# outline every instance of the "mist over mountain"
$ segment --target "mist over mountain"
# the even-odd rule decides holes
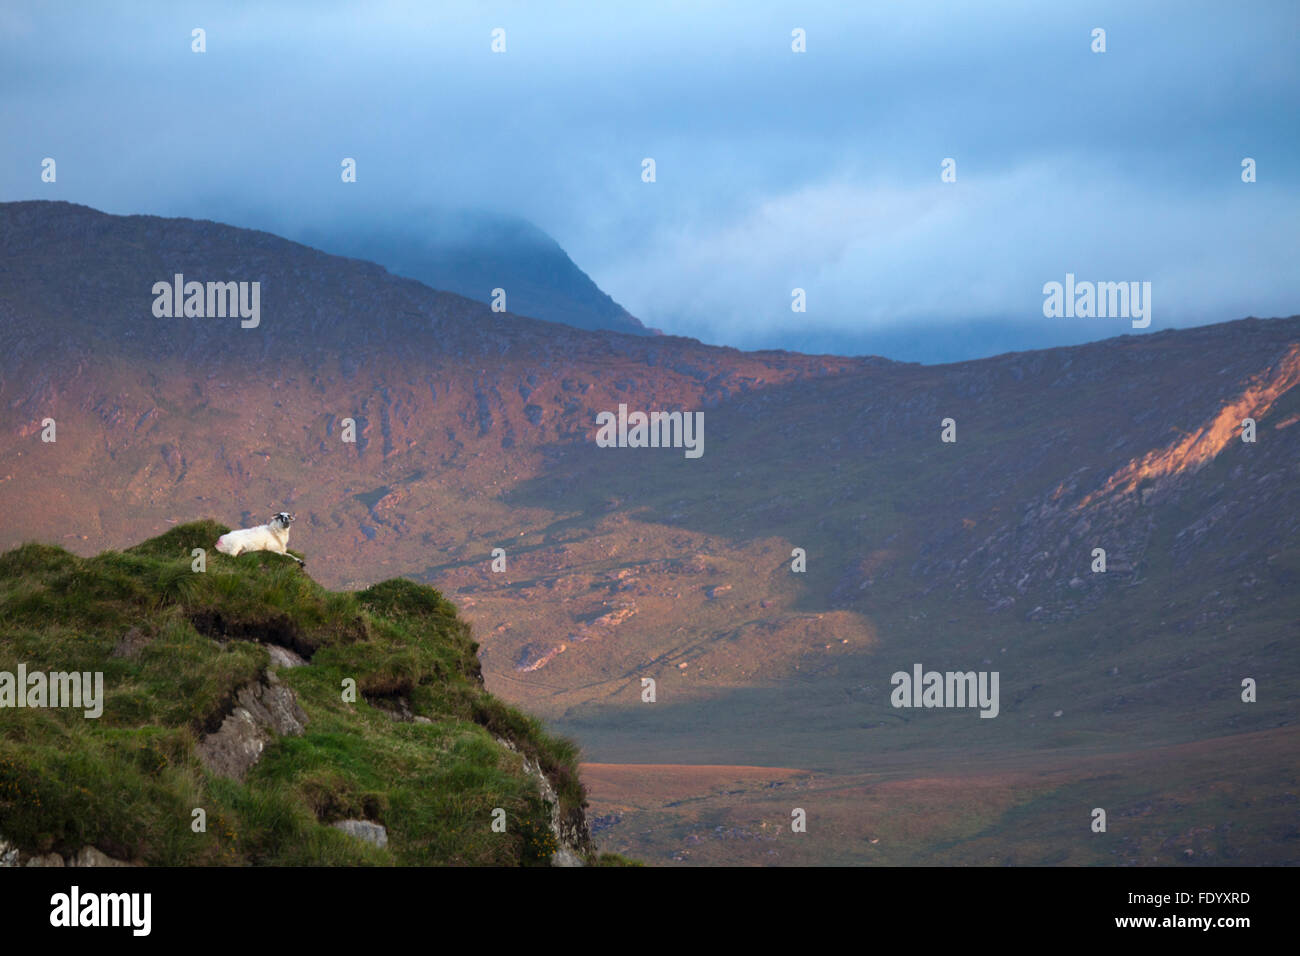
[[[807,354],[830,354],[846,356],[886,356],[895,361],[928,364],[955,363],[1005,354],[1097,342],[1120,336],[1145,334],[1128,328],[1128,321],[1081,319],[1010,318],[995,316],[973,316],[966,322],[934,321],[918,319],[908,324],[875,329],[839,330],[810,324],[805,327],[793,326],[746,334],[739,341],[726,343],[742,349],[783,348]]]
[[[331,224],[301,227],[289,233],[290,237],[330,253],[376,262],[396,274],[416,279],[429,287],[456,293],[481,302],[491,302],[494,288],[504,289],[508,311],[586,329],[605,329],[640,334],[652,332],[602,290],[570,258],[554,239],[526,220],[476,209],[397,209],[386,215],[368,210],[364,219],[338,220]]]
[[[0,204],[1,549],[37,538],[86,554],[122,547],[196,519],[247,525],[285,507],[298,513],[293,542],[325,586],[357,589],[394,576],[435,585],[474,628],[487,688],[581,742],[592,776],[593,830],[598,846],[663,862],[1019,863],[1296,862],[1293,807],[1300,631],[1300,318],[1249,319],[944,365],[718,348],[690,339],[590,331],[515,314],[277,236],[201,220],[111,215],[65,203]],[[997,719],[966,710],[901,709],[891,704],[891,676],[915,668],[1001,674]],[[597,415],[619,409],[704,413],[704,455],[691,460],[677,448],[599,448],[593,440]],[[155,315],[156,284],[187,281],[260,283],[259,323],[244,328],[238,316]],[[790,805],[811,808],[820,824],[800,840],[789,840]],[[1090,839],[1087,814],[1101,805],[1112,815],[1115,839]],[[1243,700],[1243,680],[1259,683],[1258,700]]]

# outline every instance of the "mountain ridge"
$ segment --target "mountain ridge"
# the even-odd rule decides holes
[[[243,236],[235,229],[111,223],[68,229],[61,246],[22,251],[26,234],[60,232],[32,207],[22,228],[0,205],[0,401],[7,410],[0,492],[8,513],[0,548],[34,537],[102,551],[201,513],[250,524],[285,506],[300,513],[294,539],[325,584],[355,588],[398,575],[437,585],[476,627],[486,686],[580,741],[592,763],[798,767],[839,778],[875,761],[924,773],[939,760],[1034,762],[1150,746],[1170,787],[1191,783],[1188,745],[1281,727],[1300,681],[1281,636],[1296,633],[1300,394],[1292,374],[1300,317],[1244,320],[942,365],[717,348],[686,339],[591,332],[500,313],[358,261]],[[1000,667],[1004,699],[998,719],[967,723],[890,708],[888,675],[919,662],[940,668]],[[177,270],[194,279],[265,280],[262,326],[246,330],[230,319],[155,320],[148,289]],[[623,404],[639,410],[703,410],[705,455],[595,447],[595,415]],[[1246,444],[1231,426],[1206,459],[1175,454],[1177,468],[1105,489],[1113,477],[1240,412],[1258,415],[1258,441]],[[1242,857],[1280,836],[1275,815],[1225,843]],[[601,837],[653,859],[633,816]],[[1267,673],[1272,691],[1248,706],[1236,697],[1241,677]],[[1239,798],[1267,802],[1290,786],[1281,770],[1259,791]],[[1015,807],[993,801],[981,824],[998,829]],[[641,679],[658,681],[659,703],[641,704]],[[939,843],[894,857],[938,860]],[[45,417],[58,421],[57,443],[39,441]],[[1107,572],[1091,571],[1094,547],[1107,550]],[[805,549],[807,572],[792,571],[792,549]],[[356,421],[356,443],[341,441],[345,417]],[[943,419],[956,421],[956,442],[941,441]],[[1114,798],[1142,804],[1128,780]],[[492,571],[493,549],[505,549],[506,571]]]

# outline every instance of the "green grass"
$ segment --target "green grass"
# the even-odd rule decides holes
[[[562,817],[580,815],[585,804],[575,744],[547,734],[538,721],[502,703],[484,691],[473,638],[452,604],[430,587],[393,579],[355,593],[326,592],[292,562],[265,552],[230,558],[212,549],[224,526],[195,521],[131,548],[83,559],[55,546],[29,543],[0,555],[0,671],[87,671],[104,673],[103,714],[96,720],[70,708],[5,708],[0,726],[0,834],[26,852],[72,854],[88,843],[115,857],[159,865],[513,865],[546,863],[555,847],[549,808],[521,764],[520,753],[540,765],[557,792]],[[310,660],[309,666],[277,671],[308,716],[305,736],[275,738],[243,783],[209,774],[195,753],[198,739],[219,727],[239,688],[260,678],[269,661],[265,643],[286,645]],[[370,818],[389,829],[389,845],[381,851],[328,825],[347,818]],[[385,713],[403,704],[430,723],[395,721]],[[191,568],[192,548],[206,549],[206,571]],[[492,831],[495,808],[506,810],[506,833]],[[206,832],[192,831],[194,809],[206,811]],[[344,681],[356,681],[357,702],[344,701]]]

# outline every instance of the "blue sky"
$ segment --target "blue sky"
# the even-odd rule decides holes
[[[0,11],[0,199],[63,198],[117,213],[184,215],[289,231],[321,216],[364,219],[373,208],[457,204],[524,216],[554,236],[598,284],[649,325],[723,344],[867,351],[886,341],[898,357],[964,357],[1002,347],[1084,341],[1132,331],[1124,319],[1044,319],[1042,284],[1065,278],[1153,282],[1153,331],[1245,316],[1300,313],[1298,147],[1300,111],[1300,3],[1091,3],[263,3],[4,4]],[[339,160],[357,158],[358,183],[340,183]],[[57,158],[58,183],[40,183],[40,160]],[[807,290],[807,314],[790,312],[791,288]],[[207,30],[207,53],[190,52],[191,28]],[[956,159],[957,183],[940,182],[941,160]],[[1258,182],[1241,182],[1242,158],[1256,159]],[[657,183],[641,182],[642,158],[656,159]],[[1090,51],[1094,27],[1106,29],[1107,53]],[[807,53],[791,52],[793,28],[806,30]],[[506,30],[506,53],[489,50],[494,27]]]

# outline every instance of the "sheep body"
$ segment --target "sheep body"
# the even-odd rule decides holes
[[[267,524],[246,529],[233,530],[219,537],[215,547],[219,552],[232,556],[253,551],[269,551],[288,556],[301,564],[305,563],[287,552],[289,537],[289,523],[293,517],[285,513],[281,513],[272,518]]]

